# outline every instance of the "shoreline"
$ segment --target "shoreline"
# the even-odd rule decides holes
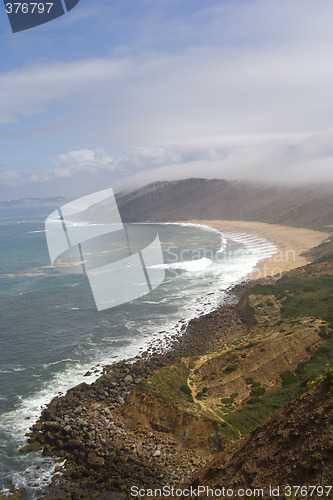
[[[191,320],[179,337],[175,338],[165,351],[153,350],[113,364],[104,366],[103,373],[96,381],[89,385],[84,382],[68,390],[64,396],[56,397],[43,410],[39,419],[31,428],[27,445],[20,450],[26,452],[43,450],[43,455],[67,460],[65,467],[57,467],[55,478],[47,488],[44,496],[38,498],[63,498],[64,492],[91,487],[91,499],[96,491],[121,494],[128,490],[128,485],[145,481],[146,486],[157,488],[162,479],[176,485],[188,478],[207,462],[207,457],[197,450],[180,449],[179,443],[170,436],[148,428],[140,428],[131,433],[121,419],[121,410],[128,396],[141,381],[148,378],[161,369],[171,364],[178,363],[184,358],[206,355],[221,349],[227,341],[246,334],[248,328],[237,310],[237,304],[220,306],[213,311]],[[98,473],[105,465],[108,472],[112,469],[113,490],[105,483],[105,488],[99,489],[102,483],[98,481]],[[88,470],[94,471],[87,483],[76,480],[87,477]],[[87,429],[95,435],[94,442],[87,440]],[[237,284],[235,292],[240,294],[246,283]],[[68,443],[63,439],[64,433],[67,437]]]
[[[205,225],[219,231],[223,234],[223,231],[240,232],[266,239],[269,242],[274,244],[278,251],[273,255],[258,262],[255,271],[248,276],[251,280],[276,276],[307,264],[311,261],[302,254],[317,246],[329,237],[332,234],[324,232],[301,228],[253,221],[208,220],[191,220],[181,222]]]
[[[82,421],[90,421],[85,410],[91,406],[96,410],[96,405],[101,406],[111,399],[110,413],[123,405],[126,398],[141,378],[147,378],[159,369],[184,357],[207,354],[222,347],[224,343],[238,335],[244,334],[246,327],[236,312],[236,305],[231,306],[226,304],[215,308],[210,312],[199,316],[191,320],[178,337],[174,338],[162,352],[152,348],[150,352],[145,352],[131,358],[104,367],[102,375],[90,385],[83,383],[69,390],[65,396],[53,400],[42,413],[29,439],[30,443],[25,451],[33,451],[33,446],[44,445],[47,454],[69,458],[72,452],[64,451],[65,455],[59,454],[59,447],[53,439],[48,438],[41,444],[41,431],[53,434],[59,440],[56,427],[45,427],[45,422],[56,422],[60,427],[59,416],[63,412]],[[299,230],[286,226],[239,221],[183,221],[187,223],[205,225],[221,231],[238,231],[264,238],[275,244],[279,252],[288,256],[291,249],[296,258],[282,260],[279,264],[284,272],[308,263],[307,259],[300,254],[321,243],[330,234],[309,230]],[[141,454],[138,462],[133,462],[139,473],[144,473],[147,469],[168,471],[158,454],[151,464],[146,461],[151,454],[159,451],[160,442],[147,433],[141,435],[141,440],[151,446],[151,450]],[[273,257],[260,261],[258,274],[254,273],[232,287],[228,293],[239,296],[247,288],[249,281],[274,275],[273,270],[278,266]],[[124,471],[129,456],[133,459],[130,449],[125,451],[121,448],[120,456],[117,450],[119,446],[119,428],[126,434],[124,428],[118,426],[116,421],[114,434],[110,431],[117,446],[111,450],[116,453],[116,460],[111,462],[114,467],[119,460],[124,460]],[[183,468],[188,457],[184,454],[175,461],[171,453],[168,457],[172,465],[181,463]],[[91,449],[90,465],[92,467],[98,467],[99,454]],[[74,427],[75,439],[80,440],[81,432],[80,427]],[[110,418],[101,410],[101,415],[96,419]],[[199,466],[204,465],[199,456],[195,456]],[[131,467],[131,474],[135,477],[136,471]],[[183,478],[179,477],[175,478],[175,484]],[[76,410],[83,405],[82,413]],[[98,424],[93,428],[98,430]],[[124,484],[119,484],[121,490]],[[188,471],[192,476],[193,470]],[[115,470],[119,472],[119,465]],[[82,439],[85,448],[86,442]],[[82,403],[85,398],[87,403]],[[71,464],[71,468],[77,469]]]

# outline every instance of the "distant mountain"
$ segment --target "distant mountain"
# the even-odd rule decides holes
[[[11,199],[7,200],[0,200],[0,208],[28,207],[39,206],[50,206],[54,205],[57,206],[67,202],[71,200],[71,198],[57,197],[43,198],[39,198],[34,198]]]
[[[333,231],[333,185],[304,186],[300,187],[270,186],[242,181],[235,181],[199,179],[186,179],[186,180],[166,182],[156,182],[128,194],[118,193],[117,200],[123,222],[155,221],[154,222],[198,219],[209,220],[217,219],[258,221],[328,231]]]

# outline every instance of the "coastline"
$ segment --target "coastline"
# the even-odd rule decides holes
[[[75,462],[85,454],[88,467],[95,469],[103,468],[104,463],[115,468],[115,473],[120,475],[119,462],[124,461],[123,469],[125,472],[130,462],[130,471],[126,471],[125,478],[130,473],[132,479],[143,476],[148,469],[151,482],[156,469],[167,476],[170,472],[165,462],[180,468],[180,472],[174,479],[176,484],[193,473],[194,469],[205,464],[200,455],[180,453],[176,459],[172,454],[177,444],[165,442],[150,432],[141,431],[140,438],[148,449],[133,454],[130,448],[136,443],[128,439],[127,430],[119,422],[119,415],[117,411],[124,403],[128,394],[132,391],[142,378],[147,378],[162,367],[186,357],[207,354],[221,348],[224,342],[244,333],[247,327],[241,320],[235,306],[221,306],[212,312],[190,321],[187,327],[178,338],[174,340],[165,352],[161,353],[154,350],[104,368],[104,373],[92,385],[82,384],[69,390],[65,396],[52,401],[43,412],[39,421],[29,437],[29,446],[23,451],[30,451],[44,448],[46,454],[65,457],[74,456],[74,461],[68,468],[70,481],[87,468],[83,463],[79,467]],[[319,232],[269,224],[240,221],[185,221],[191,223],[209,226],[221,231],[237,231],[265,238],[276,245],[278,261],[273,256],[260,262],[260,272],[247,277],[252,280],[272,276],[278,265],[284,272],[309,263],[301,253],[321,243],[329,234]],[[114,442],[107,444],[115,455],[110,458],[110,453],[101,456],[90,443],[86,446],[84,434],[87,426],[98,435],[100,426],[95,422],[110,420],[109,432]],[[73,455],[71,448],[59,448],[59,435],[63,434],[67,426],[66,434],[83,447],[80,455]],[[248,280],[235,286],[238,295],[247,288]],[[161,460],[159,450],[162,445],[167,459]],[[124,481],[117,484],[120,490],[126,489]],[[81,419],[81,423],[73,425],[68,418],[68,414],[72,421]],[[197,465],[186,465],[193,457]],[[41,440],[41,432],[45,433],[45,440]],[[108,412],[104,412],[106,400]],[[102,438],[96,443],[101,446]],[[66,425],[62,426],[61,417]],[[84,426],[83,421],[90,425]],[[111,416],[114,411],[116,416]]]
[[[186,223],[201,224],[214,228],[223,233],[223,231],[240,232],[266,239],[269,242],[273,243],[277,247],[277,252],[273,255],[260,261],[256,266],[256,270],[250,274],[249,278],[254,279],[278,276],[283,273],[305,265],[309,263],[309,259],[301,254],[317,246],[332,234],[313,230],[288,226],[251,221],[210,220],[191,220]]]
[[[191,320],[180,336],[172,341],[167,350],[160,352],[154,349],[132,358],[104,367],[102,375],[90,385],[83,383],[68,390],[66,395],[54,398],[42,412],[40,418],[27,435],[29,443],[20,450],[24,452],[37,452],[43,450],[43,455],[57,459],[62,462],[66,459],[66,466],[57,466],[51,483],[44,495],[37,498],[57,499],[72,498],[72,494],[84,491],[90,499],[99,498],[98,493],[104,492],[111,495],[129,492],[129,486],[133,484],[142,484],[146,487],[156,488],[164,481],[175,486],[190,477],[201,467],[207,463],[207,455],[196,449],[183,449],[182,445],[170,435],[148,426],[132,429],[128,428],[122,414],[122,410],[128,395],[135,391],[136,386],[166,366],[181,362],[184,358],[207,355],[220,350],[227,341],[246,335],[247,329],[246,323],[237,309],[237,305],[224,305],[211,312]],[[243,284],[236,285],[239,295],[243,289]],[[115,499],[124,499],[128,496],[116,496]],[[90,438],[91,432],[95,438]]]

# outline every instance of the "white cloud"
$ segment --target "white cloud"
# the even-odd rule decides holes
[[[109,82],[126,77],[130,69],[131,61],[112,58],[108,59],[92,59],[68,63],[56,63],[40,65],[32,65],[0,74],[0,93],[3,97],[0,101],[0,124],[15,122],[26,116],[31,116],[45,112],[48,108],[56,103],[60,108],[69,104],[68,100],[75,96],[79,99],[80,107],[83,107],[82,95],[89,95],[90,91],[94,92],[94,86],[100,82]]]
[[[56,166],[51,172],[53,174],[57,177],[71,177],[82,171],[84,171],[90,174],[95,174],[100,170],[114,171],[117,168],[112,157],[108,155],[103,151],[94,151],[87,149],[82,150],[75,150],[68,153],[59,155],[53,162]]]
[[[73,150],[59,155],[51,161],[53,168],[46,169],[37,171],[33,173],[22,173],[18,170],[13,169],[4,171],[0,174],[0,178],[4,185],[11,186],[32,183],[48,184],[56,182],[61,191],[61,185],[66,185],[68,181],[85,178],[88,181],[95,177],[103,188],[106,182],[111,182],[111,174],[117,172],[122,172],[128,176],[134,169],[137,171],[142,171],[148,168],[155,168],[164,165],[175,164],[179,164],[185,161],[181,154],[173,150],[168,150],[164,148],[147,148],[137,148],[131,151],[126,155],[115,157],[110,156],[105,150],[101,149],[93,150],[89,149]]]
[[[24,181],[24,177],[23,176],[19,171],[11,169],[12,170],[5,170],[1,172],[0,173],[0,179],[3,184],[9,186],[17,186],[21,185]]]
[[[31,174],[27,180],[35,182],[50,182],[56,179],[65,179],[74,178],[82,174],[86,174],[87,176],[99,174],[103,171],[111,172],[118,168],[113,158],[104,151],[100,150],[95,151],[87,149],[80,150],[74,150],[65,154],[61,154],[51,162],[56,166],[53,168],[39,173]]]
[[[121,186],[126,187],[126,182],[132,187],[137,187],[158,180],[173,180],[191,177],[197,177],[227,179],[242,179],[258,181],[266,183],[295,184],[323,183],[328,182],[333,184],[333,128],[324,133],[295,134],[291,137],[267,137],[265,142],[261,142],[256,136],[245,148],[236,146],[227,148],[203,149],[191,150],[191,153],[184,151],[176,165],[170,163],[154,169],[148,169],[133,176]]]
[[[104,58],[30,65],[0,75],[0,117],[0,123],[6,124],[16,122],[23,127],[28,120],[30,128],[39,119],[58,126],[56,135],[51,126],[48,139],[58,142],[58,151],[64,151],[63,140],[68,144],[68,136],[77,139],[72,143],[86,146],[60,155],[54,160],[52,168],[30,174],[33,183],[74,179],[84,172],[90,181],[95,175],[103,183],[107,177],[111,183],[122,175],[132,176],[147,169],[147,182],[156,175],[167,177],[192,175],[289,181],[332,180],[330,162],[332,157],[333,101],[332,29],[333,3],[327,0],[280,0],[252,0],[227,2],[202,9],[186,18],[183,14],[153,25],[154,16],[145,20],[146,37],[142,34],[141,45],[123,47]],[[97,152],[96,144],[103,146],[107,152]],[[36,152],[40,144],[36,138]]]

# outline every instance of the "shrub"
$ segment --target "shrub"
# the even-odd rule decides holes
[[[308,381],[307,383],[307,387],[310,388],[311,388],[317,385],[323,380],[323,376],[321,375],[319,376],[315,379],[311,381]]]
[[[182,391],[188,398],[190,402],[193,402],[192,392],[189,386],[186,384],[180,386],[181,393]]]
[[[253,389],[252,389],[250,393],[251,396],[262,396],[266,391],[267,390],[263,387],[257,387]]]
[[[225,404],[233,403],[234,402],[233,398],[229,397],[223,397],[221,400],[222,403]]]
[[[187,386],[189,385],[182,385],[180,388],[181,391],[185,394],[189,396],[193,396],[192,395],[191,389]]]
[[[257,396],[255,396],[246,400],[247,404],[255,405],[256,404],[260,403],[260,398]]]
[[[261,382],[257,381],[258,382],[253,381],[252,384],[252,388],[260,387],[261,386]]]
[[[324,380],[328,383],[331,384],[333,384],[333,366],[331,366],[328,364],[326,364],[324,371],[324,375],[321,375],[317,377],[317,378],[313,380],[308,382],[307,385],[310,388],[315,386],[319,383]]]
[[[327,364],[324,371],[325,375],[324,376],[324,380],[329,383],[333,383],[333,366],[331,366],[328,364]]]
[[[228,373],[231,373],[237,370],[238,366],[237,362],[232,364],[228,365],[225,370],[227,374]]]
[[[253,384],[254,380],[252,377],[248,377],[247,379],[246,377],[246,384],[250,385]]]
[[[328,336],[326,329],[326,326],[322,325],[323,326],[320,326],[319,332],[319,336],[325,340],[327,340]]]
[[[286,370],[280,374],[280,378],[282,379],[282,386],[287,386],[292,384],[293,383],[297,382],[298,378],[297,377],[292,371],[288,370]]]

